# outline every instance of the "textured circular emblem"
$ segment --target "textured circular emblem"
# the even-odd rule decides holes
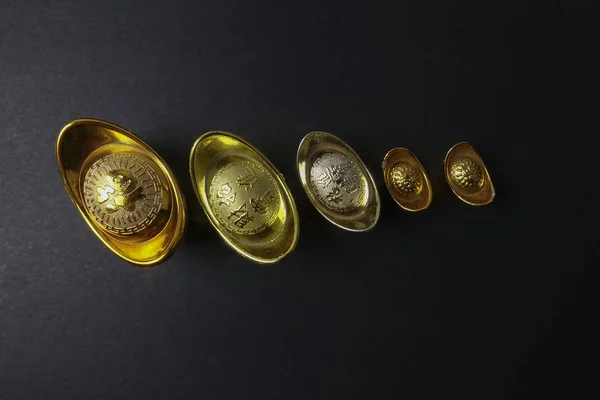
[[[451,165],[450,172],[451,177],[454,183],[463,189],[470,191],[476,191],[482,188],[484,184],[484,176],[482,168],[472,159],[466,156],[462,156],[453,161]]]
[[[227,164],[217,171],[210,184],[209,197],[211,208],[219,222],[228,229],[236,233],[246,235],[259,233],[269,226],[275,219],[281,203],[280,195],[274,178],[259,164],[249,160],[233,161]]]
[[[83,187],[85,203],[92,216],[107,230],[122,235],[129,235],[140,231],[149,225],[156,216],[160,208],[162,200],[162,190],[161,181],[152,167],[139,157],[128,153],[114,153],[106,156],[96,161],[87,172],[84,179]]]
[[[319,201],[328,208],[340,212],[346,212],[356,208],[365,197],[365,184],[360,172],[352,160],[343,154],[337,153],[325,153],[315,160],[310,169],[310,182]]]
[[[390,170],[390,178],[395,189],[406,196],[415,196],[421,193],[423,186],[423,179],[419,170],[411,164],[404,162],[399,162]]]

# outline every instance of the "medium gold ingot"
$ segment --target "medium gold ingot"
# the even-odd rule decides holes
[[[90,228],[107,247],[124,260],[140,266],[151,266],[162,262],[172,254],[184,234],[187,220],[185,202],[174,176],[161,157],[148,145],[129,131],[111,123],[94,119],[79,119],[68,123],[61,131],[56,142],[56,154],[59,171],[68,194]]]
[[[190,174],[195,192],[209,220],[227,244],[244,257],[259,263],[273,263],[282,259],[295,248],[299,235],[299,219],[295,203],[283,176],[269,160],[258,150],[239,136],[227,132],[213,131],[202,135],[193,145],[190,156]]]
[[[466,203],[475,206],[480,206],[488,204],[494,200],[495,194],[495,189],[487,169],[482,159],[473,146],[466,142],[460,142],[451,148],[447,154],[444,163],[444,168],[446,180],[457,197]]]
[[[380,212],[380,201],[377,189],[371,175],[357,153],[344,142],[335,136],[325,132],[313,132],[306,135],[300,143],[297,155],[297,167],[301,183],[310,201],[321,214],[332,223],[344,229],[357,232],[370,230],[374,227],[378,220]]]
[[[392,197],[399,206],[405,210],[413,212],[417,212],[427,209],[431,203],[432,199],[432,190],[428,175],[419,161],[412,152],[405,148],[394,148],[385,155],[382,165],[385,184]]]

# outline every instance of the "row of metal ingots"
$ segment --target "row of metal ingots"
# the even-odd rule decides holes
[[[187,213],[184,199],[175,177],[162,158],[147,144],[129,131],[112,123],[93,119],[80,119],[68,123],[59,134],[56,149],[58,167],[68,194],[90,228],[108,248],[123,259],[140,266],[155,266],[173,253],[185,232]],[[209,220],[227,244],[244,257],[259,263],[275,263],[294,250],[299,234],[299,218],[294,200],[281,173],[261,152],[241,137],[226,132],[214,131],[200,136],[193,145],[190,156],[189,169],[194,190]],[[373,178],[356,152],[336,136],[323,132],[311,132],[302,139],[297,154],[297,168],[301,183],[310,201],[327,220],[343,229],[356,232],[367,231],[374,227],[380,215],[380,200]],[[393,198],[403,209],[414,212],[426,209],[432,201],[432,191],[428,176],[417,158],[406,148],[394,148],[386,154],[382,167],[386,186]],[[454,193],[463,201],[472,205],[485,205],[493,200],[495,193],[489,174],[480,156],[470,144],[462,142],[449,149],[444,162],[445,176]]]

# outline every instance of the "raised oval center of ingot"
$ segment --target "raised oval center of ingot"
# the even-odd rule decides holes
[[[404,162],[399,162],[390,170],[390,177],[393,185],[396,190],[404,195],[411,197],[419,196],[423,188],[423,179],[419,170],[411,164]]]
[[[86,207],[95,220],[107,231],[121,235],[130,235],[138,232],[149,226],[159,212],[162,201],[162,187],[160,179],[154,169],[141,158],[129,153],[115,153],[103,157],[92,164],[85,176],[83,183],[83,193]]]
[[[450,175],[454,183],[461,188],[467,191],[475,192],[483,187],[485,178],[484,177],[483,169],[471,157],[463,156],[454,160],[451,165],[450,171]]]
[[[277,216],[281,203],[281,197],[274,178],[259,164],[249,160],[241,160],[229,163],[219,169],[212,179],[209,191],[209,199],[211,207],[216,217],[223,226],[236,233],[246,235],[255,234],[264,230],[273,223]]]
[[[345,155],[338,153],[324,153],[313,162],[310,169],[310,183],[317,198],[321,204],[330,209],[339,212],[347,212],[359,207],[366,195],[365,183],[361,173],[353,161]]]

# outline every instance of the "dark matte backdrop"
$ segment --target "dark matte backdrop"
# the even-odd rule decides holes
[[[0,8],[0,399],[246,399],[393,398],[416,399],[598,398],[600,365],[596,350],[600,248],[598,194],[591,136],[597,134],[597,47],[591,1],[554,1],[541,4],[437,1],[373,2],[271,1],[2,1]],[[56,167],[53,145],[63,124],[80,117],[103,118],[131,129],[163,155],[178,177],[188,202],[191,217],[185,241],[169,261],[150,270],[131,266],[111,254],[87,228],[65,192]],[[186,168],[190,146],[201,133],[215,128],[239,133],[260,148],[287,177],[302,217],[298,249],[277,266],[261,267],[243,259],[220,241],[193,195]],[[331,131],[352,145],[373,172],[382,195],[382,218],[374,231],[363,234],[345,232],[326,222],[309,203],[296,178],[295,154],[300,138],[313,129]],[[384,153],[399,145],[415,151],[432,178],[435,200],[429,211],[411,215],[396,207],[383,185],[380,167]],[[468,207],[453,196],[442,176],[442,160],[448,147],[461,140],[471,141],[483,155],[498,189],[497,201],[485,208]]]

